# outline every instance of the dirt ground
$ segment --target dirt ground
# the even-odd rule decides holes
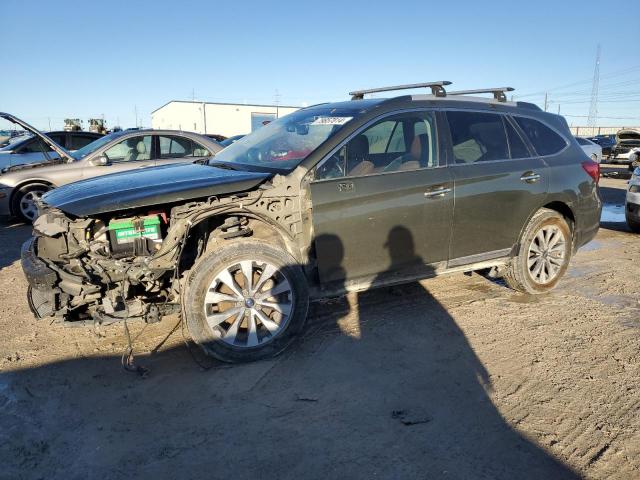
[[[637,346],[640,329],[640,239],[620,222],[626,182],[620,179],[602,179],[602,195],[607,203],[606,220],[596,239],[573,258],[569,272],[554,292],[542,297],[523,296],[478,275],[457,274],[389,290],[372,291],[314,305],[306,334],[292,349],[275,360],[231,367],[215,363],[209,371],[196,366],[172,318],[147,327],[135,343],[137,362],[151,371],[146,378],[122,370],[119,359],[126,344],[122,326],[107,327],[98,332],[34,320],[25,301],[26,283],[19,264],[19,244],[30,235],[28,227],[2,222],[0,231],[0,478],[285,478],[474,478],[597,478],[640,479],[640,359]],[[143,326],[133,325],[135,335]]]

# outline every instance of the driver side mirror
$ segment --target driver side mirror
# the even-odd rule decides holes
[[[93,166],[105,166],[110,165],[110,161],[109,160],[105,155],[101,155],[97,157],[90,160],[90,164]]]

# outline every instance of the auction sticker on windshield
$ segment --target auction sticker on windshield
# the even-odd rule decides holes
[[[352,119],[354,117],[317,117],[310,125],[343,125]]]

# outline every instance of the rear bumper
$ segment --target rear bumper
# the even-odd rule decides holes
[[[589,200],[583,203],[580,209],[576,209],[575,214],[575,233],[574,252],[591,241],[597,234],[599,230],[602,211],[602,202],[599,197],[599,194],[595,194],[589,197]]]

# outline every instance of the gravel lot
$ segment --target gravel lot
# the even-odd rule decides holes
[[[626,181],[604,178],[601,183],[607,220],[596,239],[574,257],[568,274],[553,293],[535,298],[518,294],[478,275],[453,275],[397,288],[362,293],[314,305],[306,335],[288,353],[272,361],[232,367],[217,364],[205,371],[194,363],[173,317],[147,328],[135,342],[137,362],[151,371],[146,378],[122,371],[119,360],[126,343],[121,325],[96,332],[33,320],[25,300],[26,282],[19,267],[19,245],[29,234],[29,227],[0,222],[0,465],[0,478],[320,478],[640,478],[640,360],[637,347],[640,330],[640,239],[619,222]],[[143,325],[133,325],[135,335]]]

